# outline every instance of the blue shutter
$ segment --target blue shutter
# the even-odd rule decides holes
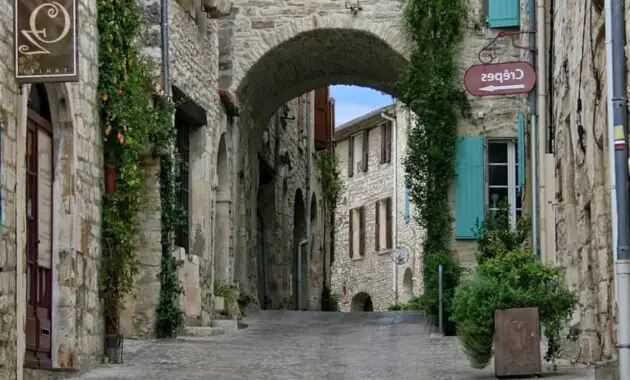
[[[485,211],[484,148],[484,138],[480,136],[467,136],[459,139],[457,146],[456,169],[455,205],[456,235],[456,239],[476,239],[474,231],[478,219],[480,223],[484,220]]]
[[[405,180],[405,189],[404,208],[405,206],[404,213],[405,222],[406,224],[410,223],[410,187],[409,183]]]
[[[520,24],[520,0],[488,0],[488,24],[489,28],[499,28],[518,27]]]
[[[521,191],[524,189],[526,173],[525,168],[525,160],[526,162],[525,153],[525,148],[526,144],[525,137],[525,131],[526,127],[525,116],[524,112],[519,112],[517,121],[518,125],[518,137],[517,141],[518,157],[518,185]]]

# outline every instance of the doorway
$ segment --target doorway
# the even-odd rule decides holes
[[[29,366],[52,367],[51,347],[52,329],[51,323],[52,295],[52,233],[53,211],[52,205],[53,193],[53,134],[47,93],[43,85],[33,85],[30,93],[27,122],[26,155],[26,258],[26,314],[25,329],[26,341],[25,364]]]

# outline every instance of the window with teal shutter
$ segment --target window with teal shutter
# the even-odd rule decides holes
[[[484,138],[480,136],[467,136],[459,139],[457,145],[456,170],[455,201],[456,239],[476,239],[474,231],[478,219],[481,223],[484,219],[485,208],[484,151]]]
[[[488,28],[505,28],[518,27],[520,24],[520,0],[487,0],[488,9]]]
[[[526,144],[525,139],[525,131],[526,127],[525,116],[524,112],[519,112],[517,120],[518,126],[517,154],[518,170],[518,186],[521,192],[523,191],[525,183],[526,171],[525,160],[525,148]]]

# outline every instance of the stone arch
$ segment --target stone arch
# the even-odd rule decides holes
[[[216,200],[214,222],[214,257],[215,281],[222,283],[229,283],[232,281],[230,259],[230,232],[231,210],[231,197],[226,136],[224,132],[220,138],[217,150],[216,161],[216,173],[215,177],[216,189]]]
[[[351,312],[370,312],[374,311],[372,300],[371,296],[366,292],[360,292],[354,295],[351,302]]]
[[[409,302],[413,296],[413,274],[411,268],[406,268],[403,276],[402,283],[402,289],[400,297],[400,301],[404,303]]]
[[[293,227],[293,249],[292,272],[293,305],[296,310],[300,310],[307,306],[304,302],[305,294],[304,289],[307,289],[305,276],[306,272],[304,269],[306,266],[306,256],[304,252],[306,237],[306,216],[305,204],[303,194],[301,189],[297,189],[295,193],[294,202]]]
[[[50,321],[51,325],[50,358],[53,366],[67,365],[57,354],[58,348],[65,347],[73,350],[76,346],[77,326],[56,322],[75,318],[76,306],[58,295],[74,292],[74,269],[76,252],[88,253],[88,246],[78,246],[74,243],[84,239],[73,239],[75,231],[75,220],[78,216],[75,198],[76,186],[75,182],[76,158],[74,147],[75,136],[72,119],[73,111],[70,94],[67,84],[34,84],[25,86],[28,102],[24,120],[23,118],[24,140],[19,143],[29,146],[29,133],[31,139],[37,139],[37,157],[38,165],[49,160],[50,166],[42,165],[38,169],[38,199],[36,200],[38,208],[38,246],[49,245],[48,264],[42,264],[50,269]],[[49,123],[49,134],[46,136],[39,131],[33,132],[32,121],[38,117]],[[47,233],[42,223],[50,224]],[[48,166],[49,175],[43,174]],[[50,234],[45,238],[41,233]],[[43,194],[48,193],[48,200]],[[44,214],[45,209],[48,215]],[[26,200],[28,206],[28,196]]]
[[[261,48],[244,50],[250,52],[240,57],[239,67],[240,71],[236,73],[232,85],[245,115],[249,113],[254,120],[265,122],[280,105],[308,91],[334,84],[352,84],[377,89],[391,94],[395,94],[395,85],[405,65],[409,50],[402,27],[389,22],[375,22],[369,19],[348,17],[347,13],[300,19],[276,28],[262,32],[265,37],[260,40]]]

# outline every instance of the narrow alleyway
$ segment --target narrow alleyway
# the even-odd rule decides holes
[[[221,336],[157,342],[125,341],[125,364],[104,366],[78,378],[86,380],[125,379],[204,379],[231,380],[242,379],[287,380],[297,379],[312,380],[320,379],[341,380],[376,379],[406,380],[493,379],[492,366],[480,371],[472,369],[455,338],[432,335],[421,312],[354,312],[350,313],[279,311],[265,311],[246,319],[248,328]],[[573,372],[551,378],[571,380],[589,379],[584,375]]]

